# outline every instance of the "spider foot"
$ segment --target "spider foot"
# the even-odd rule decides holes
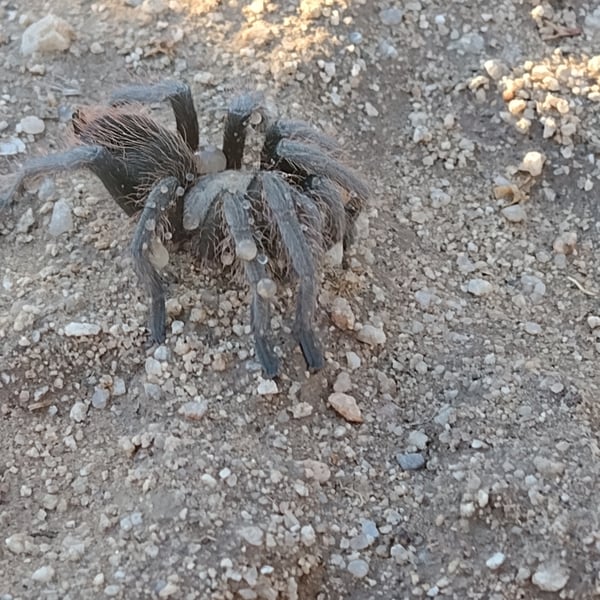
[[[279,372],[279,360],[272,350],[267,340],[255,336],[255,348],[256,356],[261,364],[263,372],[263,376],[268,379],[272,379],[278,376]]]
[[[310,372],[314,372],[323,368],[324,364],[324,356],[314,334],[311,330],[304,330],[302,331],[296,332],[296,338],[299,344],[305,360],[307,367]]]
[[[0,176],[0,212],[8,208],[13,202],[15,196],[20,192],[21,184],[22,183],[18,175],[10,174],[12,175]]]

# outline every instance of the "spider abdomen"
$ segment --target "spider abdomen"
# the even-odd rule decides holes
[[[157,181],[168,176],[175,176],[183,187],[191,186],[198,175],[197,163],[194,154],[181,137],[154,120],[141,109],[135,113],[136,106],[129,105],[97,109],[79,110],[73,117],[73,128],[81,144],[103,146],[121,167],[114,173],[106,173],[107,169],[100,168],[95,171],[113,197],[120,196],[137,201],[142,199]]]

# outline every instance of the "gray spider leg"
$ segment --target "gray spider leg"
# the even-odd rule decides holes
[[[111,97],[110,104],[115,105],[130,102],[149,103],[169,101],[175,114],[177,131],[192,151],[196,151],[199,144],[199,129],[197,115],[189,85],[183,82],[171,80],[166,80],[155,84],[143,85],[132,85],[123,87],[115,91]]]
[[[176,196],[181,189],[176,178],[168,177],[159,181],[152,189],[146,201],[141,215],[137,223],[131,247],[135,271],[141,284],[145,287],[151,298],[151,311],[149,325],[151,340],[157,343],[161,343],[165,341],[166,318],[165,296],[162,277],[153,263],[152,246],[153,242],[160,239],[158,231],[161,219],[165,218],[167,213],[176,203]]]
[[[214,202],[224,190],[232,192],[245,192],[252,178],[251,174],[243,172],[224,171],[207,175],[203,177],[186,193],[184,206],[183,225],[186,230],[194,230],[202,227],[211,212]]]
[[[245,260],[242,256],[246,276],[250,284],[252,296],[250,312],[256,355],[262,366],[266,378],[272,378],[277,376],[279,369],[279,363],[268,337],[268,333],[270,325],[270,300],[260,295],[258,288],[260,282],[269,280],[266,267],[257,260],[257,250],[247,213],[243,206],[245,196],[238,192],[223,192],[223,208],[226,221],[237,248],[246,251]]]
[[[125,164],[110,153],[106,148],[96,145],[84,145],[75,147],[65,152],[32,159],[26,162],[21,171],[16,174],[15,180],[6,193],[0,193],[0,211],[11,203],[14,197],[22,193],[24,184],[28,180],[47,173],[69,171],[87,168],[99,177],[109,192],[115,200],[129,216],[140,210],[130,196],[134,191],[133,183],[129,179]]]
[[[337,185],[325,178],[315,176],[307,179],[305,193],[311,196],[316,204],[322,204],[325,217],[325,222],[324,226],[326,238],[324,242],[334,244],[342,240],[346,233],[346,212],[340,189]]]
[[[271,210],[280,233],[282,240],[299,280],[299,285],[294,328],[294,333],[303,353],[308,369],[314,371],[323,367],[324,363],[323,355],[312,329],[312,324],[317,296],[317,275],[314,258],[297,217],[292,195],[293,191],[282,178],[270,173],[263,173],[262,178],[264,199]]]
[[[318,146],[305,142],[293,139],[283,138],[276,145],[272,158],[277,163],[279,159],[287,162],[293,169],[292,173],[305,174],[315,174],[331,180],[350,193],[355,195],[362,202],[366,201],[369,192],[366,185],[354,172]]]
[[[246,134],[247,126],[256,118],[258,122],[268,119],[268,113],[264,103],[264,96],[258,92],[254,92],[237,96],[233,98],[229,106],[225,122],[223,142],[223,152],[226,157],[227,163],[226,165],[227,169],[240,169],[241,167],[246,138]]]
[[[280,119],[274,123],[267,129],[261,159],[264,168],[271,168],[277,162],[276,151],[277,144],[284,138],[290,138],[296,140],[305,142],[315,146],[323,152],[327,153],[336,154],[340,153],[340,147],[336,140],[326,135],[306,122],[297,120]]]

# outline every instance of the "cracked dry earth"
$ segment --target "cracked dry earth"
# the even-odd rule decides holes
[[[308,119],[341,140],[352,163],[368,178],[373,194],[359,226],[347,270],[326,269],[316,325],[327,349],[325,370],[308,378],[290,335],[292,293],[279,301],[273,324],[284,359],[284,374],[275,384],[261,380],[249,333],[246,290],[217,271],[202,270],[185,254],[174,254],[169,273],[169,332],[164,347],[147,347],[145,296],[138,291],[127,250],[134,223],[122,215],[97,180],[83,171],[38,181],[1,216],[0,227],[0,599],[152,598],[215,599],[593,598],[600,595],[599,443],[600,271],[599,149],[600,4],[594,1],[373,1],[329,0],[273,1],[129,0],[28,2],[0,0],[0,173],[4,182],[27,158],[65,148],[72,106],[102,102],[118,85],[168,77],[190,81],[199,111],[202,142],[218,143],[226,100],[240,89],[264,89],[285,115]],[[349,422],[329,404],[336,391],[356,400],[360,423]],[[155,106],[156,115],[170,119],[167,109]]]

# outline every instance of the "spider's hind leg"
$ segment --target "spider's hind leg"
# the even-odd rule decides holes
[[[146,201],[141,215],[137,223],[133,241],[131,245],[131,251],[134,261],[134,268],[140,282],[146,289],[151,299],[151,310],[149,327],[152,341],[158,343],[164,342],[166,329],[166,318],[165,295],[162,278],[158,270],[165,266],[168,259],[168,254],[161,242],[161,221],[166,218],[170,210],[176,206],[177,197],[183,191],[175,177],[168,177],[159,181],[152,189]]]
[[[268,276],[265,266],[258,261],[257,256],[258,250],[251,231],[248,216],[243,205],[245,197],[240,193],[223,192],[223,205],[225,218],[236,246],[236,253],[244,265],[246,276],[251,286],[252,297],[251,306],[251,322],[254,338],[256,355],[262,366],[266,378],[272,378],[277,376],[279,369],[279,363],[268,337],[268,333],[270,326],[270,302],[269,297],[274,293],[275,284]]]
[[[126,86],[117,90],[112,95],[110,101],[111,106],[129,102],[145,103],[145,104],[158,102],[169,101],[175,115],[177,131],[192,151],[197,151],[199,142],[199,129],[197,116],[190,88],[187,83],[171,80],[166,80],[155,84]]]

